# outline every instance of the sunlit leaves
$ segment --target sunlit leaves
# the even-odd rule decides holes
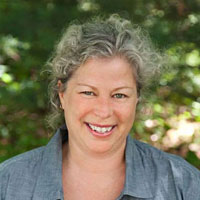
[[[11,75],[7,73],[4,73],[1,77],[2,81],[6,83],[8,83],[12,82],[13,79]]]
[[[13,37],[12,35],[7,35],[9,36],[3,36],[0,40],[1,51],[2,51],[4,55],[17,61],[18,60],[20,59],[19,50],[22,49],[26,50],[30,48],[30,47],[29,43],[19,41],[18,39]]]
[[[7,66],[5,65],[1,65],[0,63],[0,79],[6,71],[7,70]]]
[[[193,14],[189,14],[191,15],[188,15],[188,18],[191,24],[193,25],[197,24],[200,20],[200,15]]]
[[[190,66],[195,67],[200,66],[200,50],[195,49],[189,53],[186,54],[186,64],[188,64]]]
[[[79,0],[78,9],[81,11],[87,12],[91,12],[98,11],[100,9],[100,5],[98,4],[93,0]]]

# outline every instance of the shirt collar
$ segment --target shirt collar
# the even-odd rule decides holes
[[[151,180],[149,180],[147,174],[146,176],[145,168],[143,162],[143,158],[137,148],[134,141],[131,137],[132,136],[128,135],[126,144],[125,157],[126,167],[125,186],[123,191],[123,195],[127,195],[139,198],[150,198],[154,197],[152,192],[153,188],[150,186],[152,185]]]
[[[42,163],[41,161],[40,173],[38,176],[38,178],[34,192],[33,199],[41,200],[46,199],[52,200],[59,199],[63,199],[62,180],[62,134],[61,129],[58,129],[58,130],[47,145],[46,145],[44,149]]]
[[[62,178],[62,143],[68,139],[68,136],[66,126],[64,126],[59,129],[47,145],[44,150],[43,157],[40,170],[40,174],[37,181],[34,193],[33,198],[38,200],[43,199],[55,200],[56,199],[63,199]],[[128,134],[125,154],[126,168],[125,185],[122,194],[131,196],[139,198],[153,198],[151,184],[151,180],[149,180],[145,174],[145,170],[143,164],[142,158],[137,149],[133,139]]]

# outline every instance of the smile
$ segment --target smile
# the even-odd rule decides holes
[[[116,126],[99,126],[93,125],[89,123],[87,123],[88,127],[95,132],[103,135],[105,134],[105,135],[111,132],[111,130]]]

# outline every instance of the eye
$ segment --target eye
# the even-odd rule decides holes
[[[95,93],[91,91],[84,91],[80,93],[88,96],[95,96]]]
[[[115,94],[114,93],[113,97],[119,99],[126,98],[127,96],[127,95],[119,93]]]

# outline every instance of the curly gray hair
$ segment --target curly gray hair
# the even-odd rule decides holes
[[[51,83],[49,88],[52,111],[48,118],[48,123],[52,128],[56,128],[59,124],[64,122],[63,111],[60,109],[61,105],[58,93],[60,91],[65,91],[67,82],[76,70],[88,59],[92,57],[106,57],[121,56],[127,60],[134,69],[134,76],[136,80],[138,96],[140,95],[141,91],[146,87],[153,76],[155,74],[162,64],[162,54],[154,48],[147,34],[144,34],[139,26],[134,25],[128,20],[122,18],[116,14],[115,14],[106,19],[96,18],[88,22],[81,24],[74,24],[69,26],[64,33],[60,41],[57,45],[55,51],[49,61],[47,62],[48,70],[50,74]],[[61,80],[62,86],[58,88],[58,81]]]

